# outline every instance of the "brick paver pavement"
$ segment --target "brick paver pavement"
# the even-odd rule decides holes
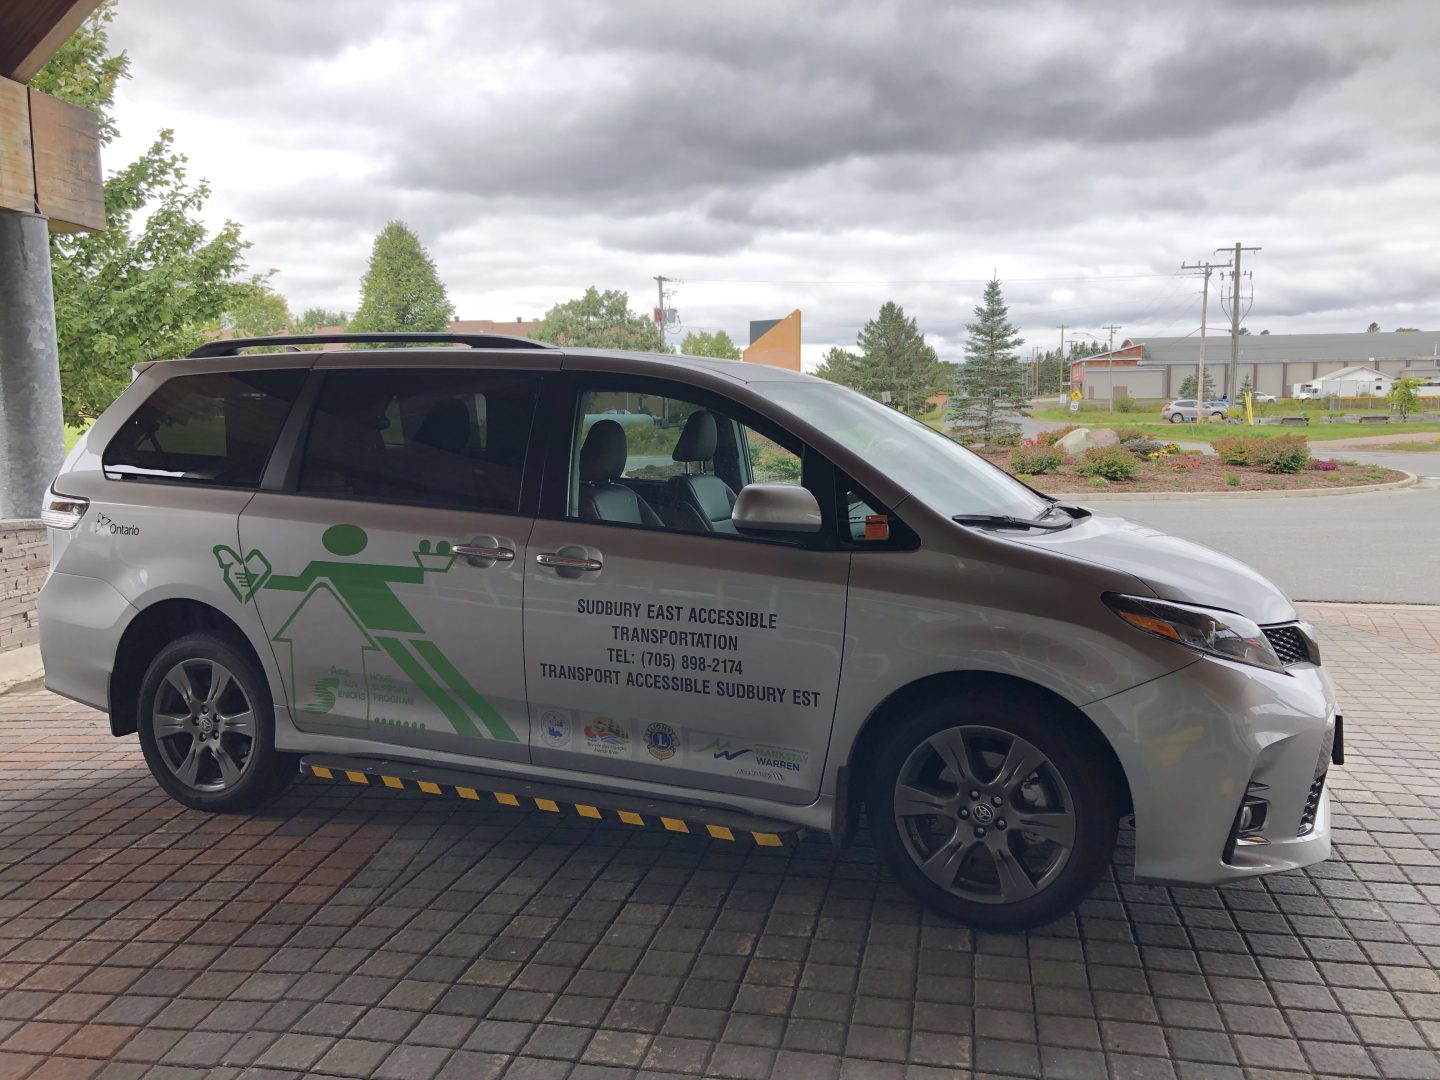
[[[837,855],[820,837],[792,849],[758,849],[528,812],[306,780],[262,815],[206,816],[169,803],[148,778],[134,740],[110,740],[96,714],[30,688],[0,698],[0,1079],[238,1077],[517,1078],[667,1076],[850,1078],[982,1077],[1128,1078],[1440,1077],[1440,724],[1436,610],[1383,613],[1316,604],[1326,656],[1346,703],[1349,764],[1333,772],[1336,856],[1325,865],[1221,890],[1135,885],[1121,864],[1076,917],[1031,935],[977,934],[923,914],[881,871],[868,847]]]

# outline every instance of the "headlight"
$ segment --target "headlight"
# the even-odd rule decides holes
[[[1103,596],[1106,603],[1120,618],[1140,630],[1207,654],[1280,672],[1286,670],[1260,627],[1252,621],[1232,612],[1120,594],[1108,593]]]

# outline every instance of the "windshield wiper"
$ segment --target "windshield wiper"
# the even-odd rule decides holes
[[[965,514],[951,516],[953,521],[963,525],[998,528],[1021,529],[1038,529],[1046,531],[1057,531],[1073,526],[1073,520],[1049,523],[1039,519],[1027,519],[1009,515]]]

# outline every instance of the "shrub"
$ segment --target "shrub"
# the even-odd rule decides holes
[[[1119,447],[1113,448],[1092,447],[1083,454],[1078,469],[1081,475],[1103,478],[1112,481],[1128,481],[1136,475],[1139,466],[1133,454]]]
[[[1134,441],[1147,438],[1144,432],[1137,428],[1121,427],[1113,428],[1122,445]]]
[[[1262,440],[1252,437],[1229,437],[1215,440],[1212,445],[1223,465],[1246,466],[1254,464],[1251,455],[1256,446]]]
[[[1295,473],[1306,469],[1312,460],[1305,437],[1297,435],[1287,435],[1257,441],[1259,445],[1248,452],[1252,462],[1270,473]]]
[[[1088,486],[1095,489],[1105,489],[1108,485],[1108,481],[1104,478],[1100,476],[1093,476],[1088,482]]]
[[[1239,487],[1242,481],[1240,476],[1232,474],[1225,476],[1225,482],[1228,487]]]
[[[1165,445],[1158,440],[1142,437],[1127,441],[1122,439],[1122,447],[1129,452],[1140,458],[1146,458],[1155,453],[1162,451]]]
[[[1135,411],[1137,406],[1135,400],[1128,396],[1123,396],[1115,400],[1115,411],[1122,413],[1130,413]]]
[[[1010,459],[1010,465],[1013,472],[1035,475],[1056,472],[1064,462],[1064,455],[1050,448],[1028,450],[1020,449],[1013,452]]]
[[[1001,427],[997,426],[991,436],[991,444],[997,447],[1010,447],[1017,446],[1020,442],[1020,432],[1018,427]]]
[[[1203,464],[1199,457],[1189,454],[1178,455],[1175,460],[1171,462],[1170,466],[1172,470],[1177,472],[1194,471],[1199,470]]]
[[[1036,438],[1036,442],[1047,446],[1052,446],[1062,438],[1071,432],[1079,429],[1081,425],[1070,424],[1061,427],[1040,432]]]
[[[1339,464],[1333,460],[1319,459],[1312,459],[1309,465],[1309,469],[1317,471],[1328,472],[1337,471],[1339,468]]]

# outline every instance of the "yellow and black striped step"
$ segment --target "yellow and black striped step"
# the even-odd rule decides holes
[[[301,773],[318,779],[458,798],[516,808],[534,808],[545,813],[570,814],[593,820],[613,820],[629,826],[697,835],[723,841],[749,842],[762,847],[794,846],[804,838],[805,830],[788,823],[644,799],[634,799],[631,808],[622,809],[608,804],[620,798],[613,793],[556,786],[547,787],[490,775],[428,768],[395,761],[311,754],[301,761]]]

